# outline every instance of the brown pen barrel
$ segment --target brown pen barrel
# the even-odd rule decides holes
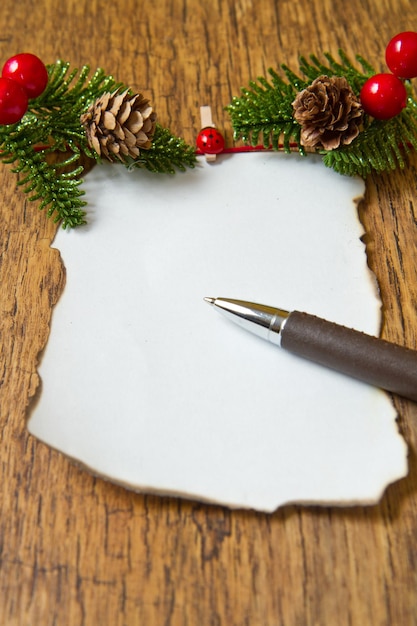
[[[417,352],[394,344],[304,313],[293,311],[286,320],[281,339],[282,348],[318,363],[368,383],[417,402]]]

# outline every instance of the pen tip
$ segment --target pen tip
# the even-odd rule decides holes
[[[210,304],[213,305],[214,305],[215,301],[215,298],[211,297],[204,297],[204,301],[205,301]]]

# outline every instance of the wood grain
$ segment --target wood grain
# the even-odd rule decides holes
[[[236,626],[409,626],[417,623],[417,405],[396,399],[400,427],[410,446],[410,476],[389,488],[377,507],[340,509],[287,506],[273,515],[228,510],[179,500],[136,495],[88,475],[59,454],[31,438],[25,430],[25,409],[38,384],[36,364],[47,339],[52,308],[63,288],[66,276],[58,252],[50,247],[56,227],[15,189],[14,175],[3,165],[0,170],[0,282],[0,451],[0,623],[9,626],[57,625]],[[17,52],[29,49],[49,63],[60,57],[76,65],[100,66],[150,96],[157,108],[160,121],[192,143],[199,128],[199,105],[211,104],[216,125],[224,127],[229,145],[232,131],[222,107],[251,79],[284,61],[296,68],[297,55],[343,48],[352,55],[358,51],[379,69],[384,69],[384,48],[389,38],[399,31],[417,28],[417,6],[414,0],[201,0],[156,0],[152,3],[124,0],[109,3],[98,0],[17,2],[1,1],[0,62]],[[381,288],[385,318],[383,336],[417,348],[417,160],[414,156],[408,170],[369,179],[360,213],[367,235],[369,261]]]

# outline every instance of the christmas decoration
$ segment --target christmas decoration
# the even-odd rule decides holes
[[[39,201],[39,207],[65,228],[84,224],[87,219],[81,186],[85,160],[120,162],[128,168],[144,168],[152,172],[173,173],[195,165],[196,154],[204,154],[209,162],[219,154],[237,149],[225,149],[224,140],[212,123],[204,123],[197,139],[197,151],[158,123],[153,107],[146,98],[99,69],[90,77],[89,66],[71,70],[69,64],[60,60],[47,66],[31,52],[11,56],[4,64],[0,81],[0,160],[13,166],[13,171],[20,175],[18,183],[31,201]],[[391,73],[379,73],[358,54],[354,65],[341,50],[338,61],[327,52],[324,62],[314,55],[299,58],[299,76],[284,64],[280,66],[284,76],[270,68],[269,79],[262,77],[242,89],[240,97],[235,97],[226,109],[231,117],[235,137],[251,145],[245,149],[298,150],[301,155],[314,151],[322,156],[324,164],[342,174],[366,176],[373,171],[379,172],[405,166],[407,153],[417,146],[417,106],[409,79],[417,76],[417,33],[408,31],[397,35],[386,46],[386,60]]]
[[[392,74],[386,73],[381,73],[373,76],[366,81],[363,86],[360,93],[360,98],[365,111],[376,119],[387,120],[399,115],[407,103],[407,92],[403,82],[397,77]]]
[[[47,69],[43,62],[35,55],[28,53],[21,53],[9,58],[4,65],[2,71],[2,76],[9,78],[18,83],[26,92],[29,98],[36,98],[45,90],[48,80],[48,74]]]
[[[314,148],[320,146],[327,150],[331,150],[342,145],[349,145],[358,136],[363,113],[359,99],[355,95],[344,77],[335,77],[321,76],[314,80],[311,85],[298,94],[293,103],[295,120],[302,126],[300,141],[303,146]]]
[[[144,168],[152,172],[169,173],[195,166],[195,150],[156,122],[155,113],[147,100],[100,69],[96,70],[90,78],[90,67],[84,66],[80,69],[70,69],[70,64],[61,60],[46,66],[47,82],[44,86],[43,63],[33,55],[24,53],[8,59],[3,68],[4,75],[0,79],[0,160],[13,166],[13,171],[19,175],[18,185],[27,193],[29,201],[39,201],[39,208],[47,210],[47,215],[66,228],[86,223],[85,203],[81,186],[86,157],[98,163],[101,159],[120,162],[128,168]]]
[[[391,39],[386,48],[386,63],[393,74],[400,78],[407,79],[411,79],[417,76],[417,33],[408,31],[400,33]]]
[[[92,103],[86,112],[79,118],[85,128],[89,145],[100,157],[101,153],[110,161],[118,160],[123,161],[126,157],[138,158],[140,154],[140,148],[147,149],[151,147],[156,125],[156,116],[148,100],[139,94],[131,95],[128,90],[121,93],[117,91],[112,93],[106,93]]]
[[[200,113],[201,129],[197,136],[196,143],[196,155],[204,155],[205,159],[208,163],[214,163],[218,155],[225,151],[225,141],[223,135],[217,130],[213,121],[211,107],[207,105],[200,106]]]
[[[8,78],[0,77],[0,124],[13,124],[19,121],[27,111],[28,105],[28,98],[26,93],[22,87],[16,82]]]
[[[282,73],[269,69],[269,78],[260,77],[241,90],[241,97],[234,97],[227,109],[231,117],[235,138],[255,147],[261,142],[263,147],[288,152],[296,150],[303,155],[310,151],[322,155],[324,164],[342,174],[366,177],[372,171],[380,172],[405,166],[407,153],[417,146],[417,103],[413,96],[411,83],[400,79],[416,75],[417,57],[413,47],[417,44],[417,33],[403,33],[387,47],[387,61],[398,74],[379,73],[358,54],[355,65],[341,49],[338,60],[328,53],[324,54],[325,62],[316,56],[300,57],[298,75],[285,64],[281,65]]]
[[[206,127],[200,131],[197,137],[197,147],[202,153],[207,154],[219,154],[224,150],[225,144],[224,138],[221,134],[216,128],[212,127]]]

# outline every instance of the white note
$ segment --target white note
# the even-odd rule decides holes
[[[120,165],[97,166],[86,178],[89,226],[58,233],[54,244],[61,252],[68,280],[54,313],[50,337],[39,369],[43,390],[27,424],[31,433],[99,475],[136,490],[270,511],[286,503],[345,504],[377,502],[387,485],[407,474],[407,450],[396,424],[396,416],[389,394],[293,356],[249,334],[215,313],[202,299],[206,296],[221,296],[256,301],[292,310],[303,310],[374,335],[379,333],[381,303],[367,261],[354,199],[364,194],[364,181],[340,176],[323,165],[319,158],[271,153],[253,153],[219,157],[213,166],[200,160],[197,168],[171,177],[139,171],[129,172]]]

